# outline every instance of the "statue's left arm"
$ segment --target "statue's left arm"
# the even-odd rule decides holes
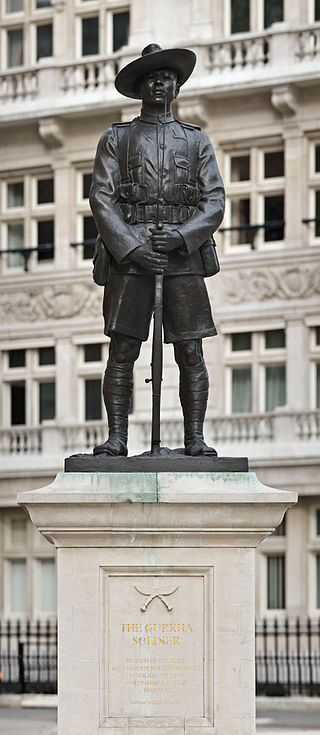
[[[221,223],[224,214],[225,200],[225,193],[216,158],[212,145],[206,133],[201,130],[198,152],[197,175],[197,182],[200,192],[200,200],[197,206],[197,210],[191,218],[176,228],[183,237],[185,249],[189,255],[198,249],[217,229]]]

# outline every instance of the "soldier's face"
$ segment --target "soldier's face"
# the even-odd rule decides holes
[[[154,70],[148,74],[141,80],[140,91],[142,102],[159,106],[164,106],[165,97],[169,105],[176,96],[177,96],[179,89],[177,82],[177,76],[175,72],[169,69]]]

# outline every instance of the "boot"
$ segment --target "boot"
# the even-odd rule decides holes
[[[127,456],[128,416],[132,397],[133,383],[133,363],[118,364],[113,362],[109,359],[107,365],[104,377],[103,386],[103,395],[108,418],[109,434],[108,440],[102,444],[94,447],[93,454],[105,454],[113,456]]]
[[[180,369],[180,389],[179,394],[184,417],[185,454],[191,456],[217,456],[216,450],[206,445],[203,434],[203,427],[208,397],[208,390],[209,386],[208,375],[204,359],[196,365],[187,367],[183,365]]]

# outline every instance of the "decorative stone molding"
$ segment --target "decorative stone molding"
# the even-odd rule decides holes
[[[42,139],[47,147],[52,149],[61,147],[64,143],[64,133],[63,124],[55,118],[46,118],[39,121],[39,134]]]
[[[248,301],[266,301],[272,299],[291,300],[289,299],[308,298],[320,294],[320,265],[314,266],[310,265],[304,266],[296,266],[279,268],[279,270],[266,268],[242,270],[236,273],[226,273],[223,282],[224,289],[227,300],[231,303],[236,303]]]
[[[295,89],[290,85],[282,85],[272,89],[271,94],[271,102],[275,109],[284,117],[291,116],[296,114],[298,108],[298,104],[297,95]]]
[[[47,287],[40,287],[36,286],[20,291],[0,293],[0,320],[3,325],[15,322],[34,322],[34,321],[67,319],[80,316],[89,318],[101,316],[101,309],[102,291],[90,285],[86,286],[82,284],[64,285],[57,284]]]
[[[177,105],[178,109],[178,115],[179,119],[190,123],[199,125],[204,128],[208,125],[209,119],[208,113],[205,101],[199,97],[195,97],[191,99],[178,99]]]

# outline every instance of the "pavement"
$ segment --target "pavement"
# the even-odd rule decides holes
[[[57,712],[56,708],[32,708],[0,707],[0,735],[57,735]],[[320,735],[320,712],[312,712],[276,711],[272,710],[267,710],[257,716],[257,735]]]

